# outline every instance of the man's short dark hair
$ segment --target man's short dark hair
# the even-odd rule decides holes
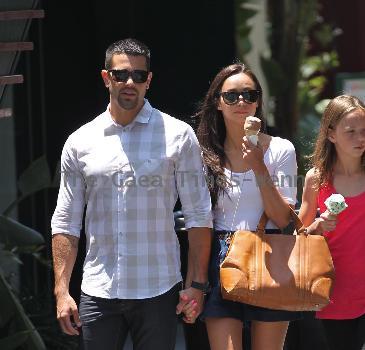
[[[133,56],[143,56],[146,58],[146,62],[147,70],[150,71],[150,51],[148,47],[143,43],[135,39],[131,38],[127,38],[116,42],[110,45],[106,51],[105,62],[105,69],[112,69],[112,58],[114,54],[125,54]]]

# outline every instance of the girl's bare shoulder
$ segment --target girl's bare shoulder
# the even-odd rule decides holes
[[[306,174],[306,177],[309,179],[316,178],[314,177],[318,176],[318,172],[314,167],[310,169],[309,169]]]
[[[317,169],[313,168],[312,168],[308,170],[305,177],[305,185],[307,189],[312,189],[314,190],[317,186],[316,187],[316,183],[318,180],[318,176],[319,174]]]

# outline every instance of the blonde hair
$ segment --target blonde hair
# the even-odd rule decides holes
[[[317,189],[322,184],[331,181],[331,175],[337,156],[336,150],[334,144],[328,140],[328,134],[330,129],[334,130],[341,119],[347,114],[355,110],[361,110],[365,112],[365,106],[363,102],[355,96],[345,95],[341,95],[332,99],[327,106],[322,116],[320,128],[313,154],[311,158],[312,167],[315,167],[316,177],[315,185]],[[362,165],[365,171],[365,151],[362,157]]]

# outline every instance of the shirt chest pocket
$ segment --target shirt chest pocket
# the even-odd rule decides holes
[[[157,158],[153,159],[149,159],[136,162],[133,165],[133,169],[135,178],[138,185],[145,187],[155,187],[164,186],[174,181],[174,164],[172,160],[168,158]]]

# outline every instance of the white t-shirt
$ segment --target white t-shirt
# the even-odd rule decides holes
[[[256,230],[260,218],[263,212],[263,204],[256,178],[252,170],[242,173],[238,173],[225,169],[225,173],[231,184],[227,189],[225,193],[219,195],[217,204],[213,212],[214,220],[214,228],[217,230],[227,230],[234,231],[238,229]],[[289,204],[295,204],[297,191],[297,166],[295,149],[292,143],[288,140],[277,137],[273,137],[264,155],[264,162],[275,185],[282,196]],[[270,220],[265,228],[277,228]]]

